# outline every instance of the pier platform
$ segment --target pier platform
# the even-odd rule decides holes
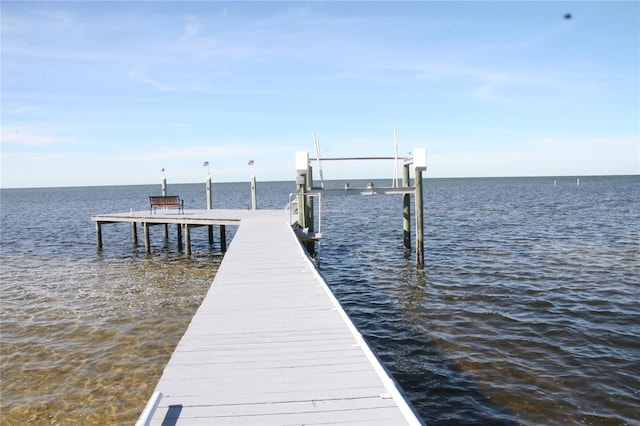
[[[104,223],[130,221],[207,225],[225,223],[239,226],[206,296],[167,364],[153,394],[162,395],[139,423],[155,425],[311,425],[315,424],[418,425],[422,423],[396,384],[375,356],[320,275],[289,224],[288,212],[281,210],[206,210],[202,211],[170,212],[156,215],[140,212],[93,216],[92,221]]]

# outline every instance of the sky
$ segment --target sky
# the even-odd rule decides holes
[[[1,188],[144,184],[161,182],[163,168],[168,183],[202,183],[209,171],[214,182],[243,182],[254,174],[258,181],[295,180],[295,152],[308,151],[315,158],[314,131],[323,157],[394,156],[394,128],[398,133],[398,155],[408,155],[415,148],[427,148],[428,164],[424,177],[565,176],[640,174],[640,2],[527,2],[513,1],[337,2],[5,1],[1,1],[1,107]],[[323,179],[392,178],[394,161],[323,162]]]

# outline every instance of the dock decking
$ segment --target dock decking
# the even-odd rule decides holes
[[[93,216],[95,222],[147,222],[204,225],[222,223],[240,225],[207,294],[174,352],[154,390],[163,394],[148,423],[153,425],[182,425],[207,424],[238,425],[365,424],[369,425],[422,424],[394,382],[373,354],[309,259],[288,222],[287,212],[280,210],[238,210],[220,211],[211,210],[151,215],[139,212]]]

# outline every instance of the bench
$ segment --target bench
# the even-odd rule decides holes
[[[153,214],[158,206],[163,208],[170,207],[176,207],[179,209],[179,213],[184,213],[184,200],[182,200],[177,196],[149,196],[150,202],[150,209]]]

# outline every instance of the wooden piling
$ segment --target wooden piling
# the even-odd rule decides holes
[[[148,254],[150,251],[150,242],[149,229],[149,225],[147,222],[143,222],[143,229],[145,248],[145,250]]]
[[[182,231],[182,224],[177,224],[177,241],[178,249],[180,252],[183,248]]]
[[[305,228],[306,224],[306,215],[305,211],[306,207],[305,199],[306,187],[306,174],[302,174],[297,176],[296,180],[297,188],[298,216],[298,224],[301,228]]]
[[[314,201],[312,196],[306,194],[305,207],[305,227],[310,233],[315,232],[314,219]],[[308,167],[308,172],[306,176],[306,192],[308,193],[313,186],[313,171],[312,167]],[[313,256],[315,253],[315,242],[312,240],[305,242],[305,246],[309,254]]]
[[[96,222],[96,238],[97,246],[98,250],[102,250],[102,234],[101,227],[102,223],[100,222]]]
[[[137,246],[138,242],[137,233],[137,226],[136,222],[132,222],[131,224],[132,232],[132,238],[134,246]]]
[[[410,194],[406,193],[403,196],[403,245],[405,254],[409,254],[411,250],[411,222],[410,213],[411,209],[410,202]],[[410,186],[410,168],[408,164],[403,166],[403,171],[402,184],[405,188]]]
[[[413,151],[413,164],[415,172],[414,184],[416,219],[416,265],[419,269],[423,269],[424,265],[424,224],[423,201],[423,187],[422,172],[427,170],[427,156],[426,149],[422,148],[415,148]]]
[[[184,236],[185,254],[190,256],[191,252],[190,229],[190,228],[188,224],[184,224]]]
[[[424,242],[423,211],[423,194],[422,171],[416,170],[415,173],[415,199],[416,221],[416,266],[421,269],[424,267]]]
[[[296,172],[297,198],[298,210],[298,226],[304,229],[306,226],[306,201],[305,197],[307,185],[307,176],[310,167],[309,162],[309,154],[305,151],[297,151],[295,156]]]
[[[314,232],[314,201],[312,196],[306,194],[305,206],[305,228],[307,228],[309,232]],[[310,191],[313,186],[313,171],[312,167],[309,167],[309,170],[306,176],[306,193]]]
[[[221,250],[224,254],[225,253],[227,249],[226,238],[226,226],[224,225],[220,225],[220,242]]]

